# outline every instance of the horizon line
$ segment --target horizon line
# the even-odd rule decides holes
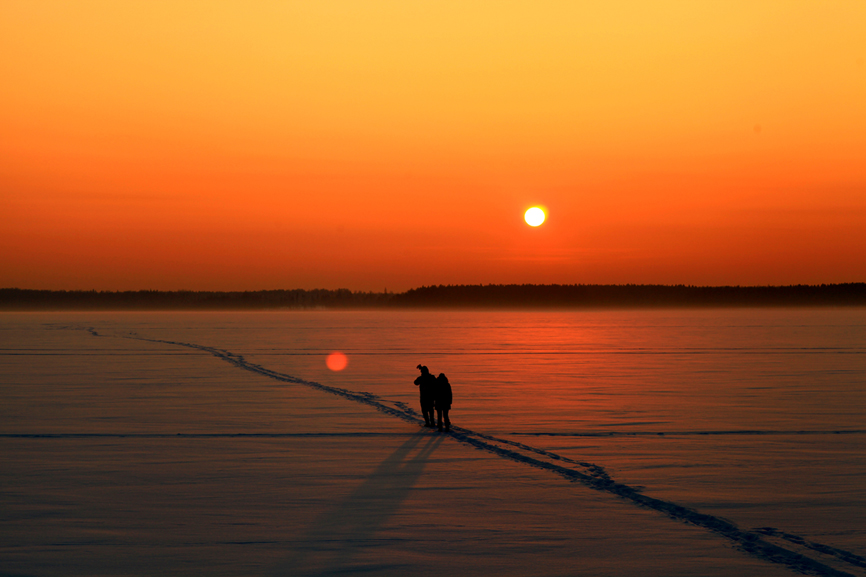
[[[789,288],[808,287],[813,288],[866,285],[866,280],[826,283],[754,284],[710,284],[662,283],[494,283],[424,284],[400,291],[389,291],[386,286],[382,291],[355,289],[345,287],[327,288],[323,287],[305,288],[296,287],[290,288],[204,289],[179,288],[165,289],[142,288],[136,289],[110,289],[82,288],[60,289],[25,288],[9,286],[0,288],[0,292],[16,291],[29,292],[86,293],[214,293],[222,294],[235,293],[252,293],[290,291],[327,291],[331,292],[348,291],[354,294],[386,294],[390,295],[403,294],[414,290],[435,288],[504,287],[586,287],[601,288],[616,287],[679,288],[715,289],[730,288],[746,289],[757,288]]]

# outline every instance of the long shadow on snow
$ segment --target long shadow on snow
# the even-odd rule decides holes
[[[799,553],[773,544],[762,538],[771,534],[763,531],[747,531],[724,519],[702,513],[675,503],[642,495],[638,489],[616,482],[598,465],[571,460],[548,451],[513,441],[494,437],[455,426],[450,434],[453,438],[481,450],[528,465],[540,468],[595,489],[616,495],[639,506],[655,510],[677,520],[702,527],[731,540],[736,547],[766,561],[785,565],[796,572],[831,577],[852,577],[849,573],[841,571]],[[241,356],[222,349],[183,342],[145,338],[132,333],[125,338],[185,347],[209,353],[239,368],[285,382],[303,385],[371,406],[382,412],[415,424],[420,422],[418,414],[401,403],[385,404],[377,395],[324,385],[277,372],[247,361]],[[853,565],[861,558],[848,552],[826,547],[835,558]],[[553,463],[507,448],[508,446],[553,460]],[[583,470],[561,466],[560,462],[579,465]],[[88,328],[88,332],[97,337],[103,336]]]
[[[274,570],[273,575],[309,576],[338,574],[360,570],[376,572],[386,567],[394,568],[396,563],[374,557],[379,541],[375,536],[389,519],[398,511],[423,472],[429,458],[442,441],[443,436],[433,436],[420,432],[412,436],[381,463],[346,499],[314,521],[295,548],[296,553]],[[370,553],[372,558],[365,560],[357,559],[364,553]]]

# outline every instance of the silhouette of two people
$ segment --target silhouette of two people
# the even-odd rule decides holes
[[[451,386],[446,376],[441,372],[437,378],[430,373],[428,367],[419,364],[417,368],[421,371],[421,375],[415,379],[414,384],[419,387],[421,409],[424,417],[426,427],[436,427],[437,423],[434,419],[434,408],[436,410],[439,431],[450,432],[450,422],[449,413],[452,402],[452,393]]]

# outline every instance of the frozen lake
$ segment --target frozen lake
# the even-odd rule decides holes
[[[866,575],[866,309],[518,312],[0,313],[0,575],[100,575],[171,574],[246,575],[791,575],[797,570],[820,575]],[[415,367],[419,362],[448,375],[454,391],[452,435],[421,429]],[[334,350],[348,355],[348,368],[330,372],[324,360]]]

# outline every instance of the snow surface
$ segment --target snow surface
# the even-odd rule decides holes
[[[276,323],[259,315],[56,314],[3,315],[0,367],[4,403],[0,411],[0,573],[16,575],[136,575],[140,574],[287,575],[787,575],[795,571],[823,575],[864,575],[864,432],[855,426],[862,421],[862,342],[856,328],[848,343],[825,338],[837,354],[818,375],[803,372],[816,358],[790,354],[770,378],[751,378],[748,386],[769,382],[778,401],[765,409],[762,429],[724,420],[750,419],[761,407],[726,407],[723,394],[671,395],[654,407],[658,386],[638,394],[640,409],[618,418],[613,413],[623,400],[589,402],[607,370],[627,371],[599,363],[576,405],[561,382],[562,358],[540,380],[558,409],[509,394],[508,379],[495,377],[495,360],[473,382],[470,369],[477,356],[407,338],[405,318],[379,326],[364,316],[291,316]],[[455,383],[454,432],[445,434],[420,428],[409,360],[425,352]],[[333,338],[342,326],[351,328],[356,345],[346,373],[328,373],[323,359],[338,343],[316,341],[313,333]],[[810,402],[819,416],[785,418],[801,408],[802,391],[819,384],[829,370],[840,384]],[[666,353],[632,362],[676,390]],[[519,358],[529,364],[565,347],[555,341]],[[481,326],[458,315],[439,320],[464,334]],[[779,362],[769,353],[748,362],[758,373]],[[798,370],[799,393],[777,385]],[[292,329],[291,346],[274,342],[276,333]],[[568,362],[590,365],[591,351]],[[378,336],[357,346],[364,331]],[[689,365],[683,370],[693,379],[699,371]]]

